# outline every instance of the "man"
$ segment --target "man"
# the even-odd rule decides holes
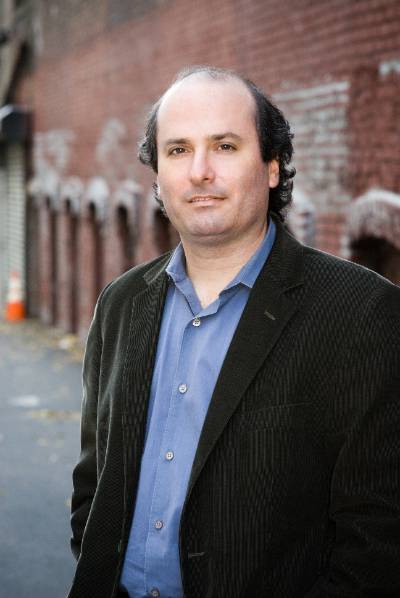
[[[69,598],[153,597],[190,598],[274,598],[383,597],[400,595],[400,450],[399,437],[400,289],[370,271],[301,245],[287,233],[281,221],[291,197],[291,133],[282,114],[253,83],[225,70],[198,66],[181,74],[153,108],[139,156],[157,172],[157,195],[182,241],[175,251],[125,273],[101,293],[89,335],[83,373],[82,454],[74,473],[72,508],[72,549],[79,562]]]

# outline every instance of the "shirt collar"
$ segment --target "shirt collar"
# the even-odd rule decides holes
[[[252,288],[264,264],[268,257],[274,242],[276,235],[276,226],[273,220],[270,218],[267,232],[261,244],[257,250],[241,269],[224,290],[226,290],[240,283],[250,288]],[[166,269],[167,274],[171,277],[175,284],[182,281],[187,277],[186,268],[186,261],[182,245],[180,242],[173,253],[170,261]]]
[[[174,251],[165,272],[171,277],[175,284],[183,280],[187,277],[186,268],[186,261],[184,252],[183,247],[180,242]]]
[[[224,288],[228,289],[240,283],[250,288],[252,288],[261,270],[269,255],[275,239],[276,233],[276,226],[272,219],[269,219],[269,224],[267,232],[260,246],[252,256],[241,269],[231,282]]]

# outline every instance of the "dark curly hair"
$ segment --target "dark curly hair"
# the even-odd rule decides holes
[[[216,80],[226,80],[231,77],[239,80],[246,86],[254,99],[256,108],[255,117],[255,122],[259,140],[261,155],[265,164],[276,158],[279,164],[279,183],[277,187],[270,189],[268,212],[273,211],[283,222],[292,199],[293,178],[296,172],[294,168],[289,166],[294,151],[292,143],[293,135],[290,130],[289,124],[282,113],[258,86],[248,79],[231,70],[208,66],[194,66],[185,68],[178,73],[171,86],[192,75],[203,73]],[[157,119],[158,111],[165,94],[164,93],[152,107],[147,119],[144,138],[140,141],[138,157],[143,164],[148,165],[157,173]],[[158,186],[154,185],[156,198],[163,210],[163,204],[158,194]]]

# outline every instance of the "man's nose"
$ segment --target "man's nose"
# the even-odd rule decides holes
[[[190,179],[193,184],[199,184],[210,181],[214,180],[215,174],[207,152],[205,151],[198,151],[193,154],[193,157],[190,170]]]

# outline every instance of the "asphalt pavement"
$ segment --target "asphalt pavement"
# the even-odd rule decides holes
[[[70,529],[69,522],[72,469],[79,455],[79,429],[81,394],[81,368],[82,350],[72,337],[65,337],[32,321],[16,324],[0,323],[0,594],[0,598],[64,598],[73,577],[74,561],[69,547]]]

